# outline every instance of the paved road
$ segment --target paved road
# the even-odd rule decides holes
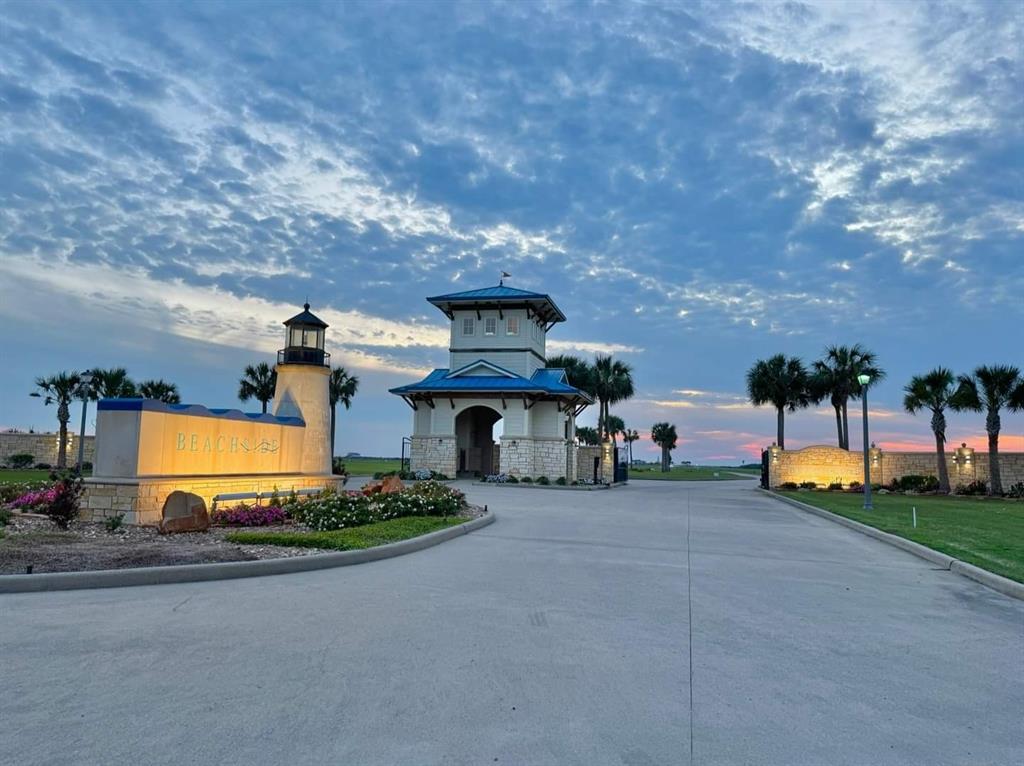
[[[718,483],[647,482],[608,492],[562,492],[469,485],[470,497],[499,511],[498,523],[469,536],[406,557],[336,570],[247,580],[1,597],[0,762],[7,764],[582,764],[814,764],[1011,764],[1024,762],[1024,605],[876,541],[761,496],[743,480]]]

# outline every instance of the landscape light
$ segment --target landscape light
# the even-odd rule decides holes
[[[871,380],[871,376],[867,374],[860,374],[857,379],[861,386],[867,386]]]

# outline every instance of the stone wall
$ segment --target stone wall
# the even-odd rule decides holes
[[[519,477],[529,477],[535,479],[544,475],[552,481],[564,477],[569,483],[575,479],[573,470],[574,464],[567,467],[567,443],[565,439],[551,438],[542,438],[502,437],[500,472]]]
[[[577,479],[593,480],[594,474],[593,467],[595,458],[600,460],[602,456],[602,450],[600,446],[579,446],[576,450]],[[599,481],[602,475],[600,468],[598,473]]]
[[[0,464],[6,465],[9,457],[16,454],[32,454],[33,464],[46,463],[56,467],[58,457],[59,435],[55,433],[0,433]],[[68,467],[77,463],[79,435],[68,432],[69,447],[67,453]],[[95,449],[95,437],[87,435],[85,439],[84,461],[93,462]]]
[[[86,479],[82,507],[82,519],[97,521],[124,512],[125,523],[155,525],[161,523],[163,504],[171,492],[180,491],[191,493],[202,497],[208,510],[212,510],[214,496],[221,494],[268,492],[277,490],[283,498],[293,490],[324,488],[328,486],[341,487],[338,478],[330,475],[312,476],[290,475],[251,475],[253,476],[209,477],[114,479]],[[220,507],[236,504],[243,501],[225,501]]]
[[[410,455],[410,467],[411,471],[424,470],[430,470],[454,478],[457,470],[457,455],[456,436],[413,436]]]
[[[837,482],[847,485],[852,481],[863,482],[863,452],[847,451],[837,447],[821,445],[793,451],[770,448],[770,486],[775,487],[783,483],[812,481],[822,486]],[[871,450],[871,478],[873,483],[888,484],[895,478],[910,475],[925,475],[938,476],[937,461],[935,452],[891,452]],[[990,483],[988,453],[953,449],[945,454],[951,488],[979,479]],[[1004,490],[1017,482],[1024,481],[1024,453],[1001,453],[999,465]]]

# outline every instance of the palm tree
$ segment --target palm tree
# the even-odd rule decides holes
[[[595,428],[584,426],[576,427],[576,436],[582,444],[590,446],[598,446],[601,442],[600,436]]]
[[[922,376],[914,376],[905,388],[904,407],[911,415],[925,408],[932,411],[931,427],[935,436],[938,476],[941,493],[948,493],[950,489],[944,446],[946,439],[946,429],[945,408],[954,406],[957,392],[954,388],[954,375],[949,369],[938,367]]]
[[[599,411],[598,428],[602,433],[603,438],[611,438],[609,416],[610,405],[631,398],[634,393],[634,386],[632,378],[632,368],[627,363],[616,361],[610,356],[597,355],[592,370],[592,382],[593,388],[592,395],[599,400]]]
[[[147,380],[139,384],[138,389],[139,396],[149,399],[155,399],[168,404],[180,404],[181,399],[176,385],[165,381],[161,379],[156,380]]]
[[[335,443],[336,407],[338,403],[343,404],[346,410],[350,409],[353,398],[358,388],[359,382],[358,377],[350,375],[342,366],[331,370],[329,384],[329,389],[331,412],[331,454],[333,460]]]
[[[633,466],[632,443],[640,439],[639,434],[635,429],[625,429],[623,433],[623,438],[628,446],[628,457],[630,466]]]
[[[617,448],[617,435],[621,433],[621,434],[625,435],[625,423],[621,417],[614,415],[609,415],[607,418],[607,430],[613,441],[613,445]]]
[[[826,348],[824,358],[813,362],[810,381],[811,399],[817,403],[828,397],[835,411],[838,437],[838,447],[849,450],[848,409],[848,400],[859,398],[862,392],[857,377],[862,374],[871,375],[872,385],[885,376],[885,371],[876,365],[876,355],[858,344],[851,347],[834,345]]]
[[[138,395],[137,387],[128,376],[125,368],[112,368],[110,369],[96,369],[92,371],[93,381],[91,385],[96,397],[101,399],[110,398],[130,398]]]
[[[791,412],[807,407],[812,398],[809,378],[801,361],[795,357],[788,358],[782,354],[778,354],[766,360],[758,360],[748,371],[746,377],[748,395],[753,405],[758,406],[770,403],[777,409],[777,445],[784,450],[784,414],[787,409]]]
[[[81,382],[79,373],[74,371],[60,373],[47,377],[40,377],[35,380],[35,386],[39,389],[30,396],[44,398],[44,405],[57,404],[57,415],[59,423],[59,436],[57,468],[65,468],[67,464],[67,447],[68,425],[70,418],[70,405],[72,400],[81,394]]]
[[[1002,486],[999,462],[998,444],[1001,425],[1000,410],[1004,408],[1013,411],[1024,409],[1024,378],[1017,367],[1005,365],[977,367],[972,375],[961,375],[957,392],[951,406],[957,410],[986,411],[986,428],[988,439],[990,481],[988,495],[1002,495]]]
[[[273,398],[276,385],[276,370],[272,369],[267,363],[261,362],[254,366],[250,365],[245,368],[243,377],[239,380],[238,398],[244,402],[254,398],[262,403],[262,412],[266,414],[268,402]]]
[[[652,441],[662,449],[661,468],[662,472],[668,472],[670,469],[670,451],[676,448],[677,436],[675,425],[664,422],[654,423],[651,432]]]
[[[579,357],[572,355],[556,355],[547,359],[546,365],[547,369],[563,369],[566,373],[569,384],[593,396],[593,368],[589,363]]]

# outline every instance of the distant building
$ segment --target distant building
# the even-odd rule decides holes
[[[566,319],[550,296],[502,285],[427,298],[451,320],[449,368],[436,369],[420,382],[391,389],[414,410],[411,461],[412,470],[428,469],[451,476],[486,475],[500,472],[520,476],[575,479],[577,474],[575,443],[576,416],[594,399],[568,383],[564,370],[546,368],[546,335],[554,325]],[[503,422],[500,442],[495,441],[494,424]]]

